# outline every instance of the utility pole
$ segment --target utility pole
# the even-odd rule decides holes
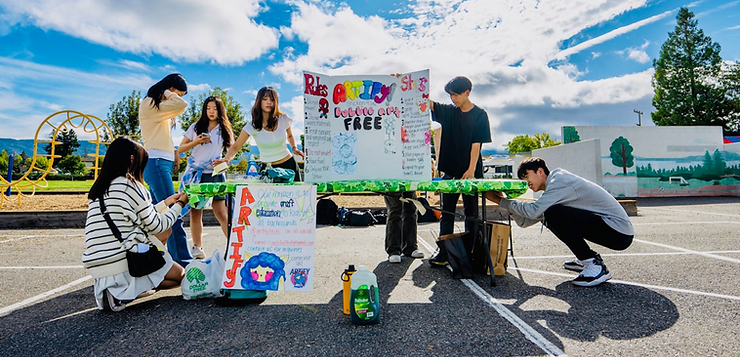
[[[638,114],[638,122],[637,126],[641,126],[641,116],[643,113],[643,112],[636,109],[634,109],[633,112],[637,114]]]

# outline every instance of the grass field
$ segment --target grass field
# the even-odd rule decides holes
[[[67,181],[49,180],[48,183],[48,187],[37,187],[36,191],[60,191],[83,192],[88,192],[93,183],[93,180],[85,181]],[[176,191],[179,186],[179,182],[175,180],[174,184]]]

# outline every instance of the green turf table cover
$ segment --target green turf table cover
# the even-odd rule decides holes
[[[498,179],[472,179],[469,180],[408,181],[404,180],[362,180],[336,181],[313,183],[317,188],[317,193],[385,192],[424,191],[447,193],[475,194],[486,191],[502,191],[510,198],[518,197],[527,191],[528,187],[526,181]],[[218,196],[236,192],[236,186],[253,184],[242,182],[227,182],[225,183],[205,183],[188,185],[185,190],[189,195],[191,204],[207,197]],[[305,183],[294,183],[292,184],[273,184],[276,185],[299,185]]]

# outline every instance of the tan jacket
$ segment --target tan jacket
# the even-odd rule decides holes
[[[186,110],[188,103],[178,95],[166,89],[164,95],[165,99],[160,102],[159,109],[153,106],[153,99],[149,97],[144,98],[140,103],[139,114],[139,120],[141,128],[141,134],[144,146],[148,150],[154,149],[173,153],[173,160],[175,147],[172,142],[171,130],[176,121],[171,120],[181,114]]]

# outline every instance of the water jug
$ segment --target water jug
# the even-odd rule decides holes
[[[257,180],[259,175],[257,164],[254,158],[254,156],[252,156],[248,163],[248,166],[246,174],[246,178],[249,180]]]
[[[377,285],[377,279],[374,273],[367,270],[365,266],[361,265],[356,272],[352,275],[351,282],[350,307],[350,314],[351,320],[354,324],[363,325],[374,324],[379,323],[379,293]]]
[[[354,265],[350,264],[348,268],[349,269],[345,269],[341,277],[343,282],[343,312],[346,316],[350,314],[350,304],[351,282],[351,277],[356,270]]]

